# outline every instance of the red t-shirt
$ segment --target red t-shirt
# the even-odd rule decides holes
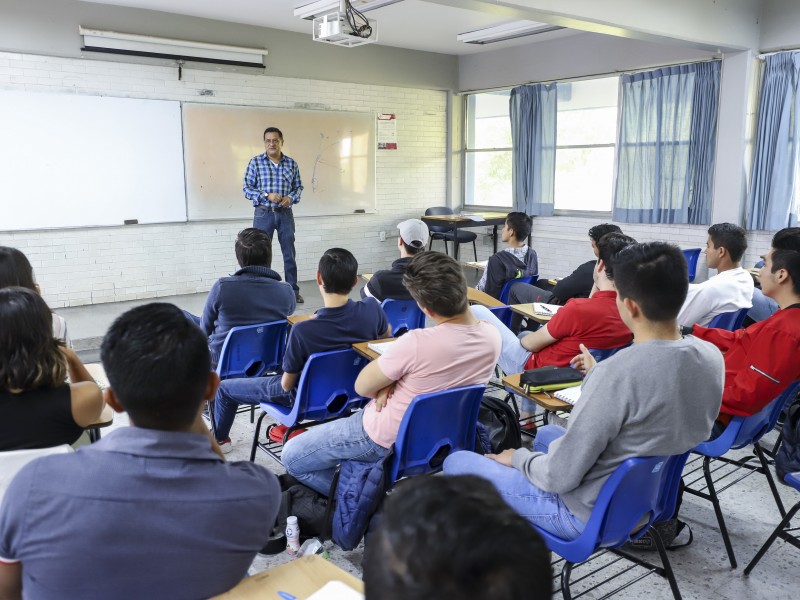
[[[534,352],[525,364],[525,369],[535,368],[552,365],[561,367],[568,366],[571,359],[580,353],[579,344],[583,343],[588,349],[609,349],[621,347],[631,342],[633,335],[621,319],[616,304],[616,291],[598,291],[590,298],[574,298],[568,301],[552,318],[547,324],[548,333],[558,341],[538,352]]]

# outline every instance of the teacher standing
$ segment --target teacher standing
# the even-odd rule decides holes
[[[294,290],[297,303],[304,303],[297,284],[297,269],[295,255],[295,227],[292,206],[300,201],[303,188],[297,162],[282,153],[283,135],[277,127],[268,127],[263,134],[265,153],[254,157],[250,160],[244,177],[243,191],[245,196],[255,206],[253,227],[263,230],[272,238],[276,228],[284,262],[284,277]]]

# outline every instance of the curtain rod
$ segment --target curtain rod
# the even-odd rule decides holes
[[[800,50],[800,46],[790,48],[784,48],[772,51],[759,53],[756,57],[759,60],[764,60],[766,57],[785,52],[794,52]]]
[[[660,68],[707,62],[721,61],[722,56],[698,60],[667,64],[660,64],[632,69],[627,69],[611,71],[557,79],[547,80],[531,81],[504,86],[459,91],[455,95],[461,95],[477,93],[484,93],[507,90],[517,86],[542,83],[546,84],[553,83],[562,83],[607,77],[628,73],[637,73]]]

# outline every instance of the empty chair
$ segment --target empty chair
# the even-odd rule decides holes
[[[445,252],[449,254],[447,243],[449,241],[459,244],[472,243],[475,257],[475,261],[477,261],[477,250],[476,245],[477,233],[456,229],[448,225],[432,225],[428,225],[430,236],[429,249],[431,249],[434,240],[440,240],[445,242]],[[448,207],[432,207],[425,210],[425,216],[450,215],[454,214],[453,210]]]
[[[381,305],[391,326],[393,336],[397,337],[410,330],[425,327],[425,315],[414,300],[405,300],[385,299]]]
[[[699,256],[701,252],[701,248],[693,248],[691,249],[686,249],[682,250],[686,260],[688,269],[688,277],[690,282],[694,281],[696,274],[696,269]]]
[[[743,308],[738,310],[717,315],[711,321],[708,326],[710,328],[715,328],[724,329],[730,331],[734,331],[740,329],[749,310],[749,308]]]

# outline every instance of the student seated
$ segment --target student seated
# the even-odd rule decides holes
[[[588,299],[571,299],[542,327],[520,339],[486,308],[482,306],[473,306],[472,310],[479,319],[490,322],[501,334],[503,342],[499,365],[506,374],[518,373],[524,370],[546,366],[567,366],[572,358],[579,352],[579,344],[583,343],[590,349],[608,349],[621,347],[629,343],[632,337],[631,332],[621,319],[615,303],[617,294],[614,284],[613,259],[624,247],[636,243],[633,239],[620,233],[609,233],[599,240],[599,256],[593,274],[597,291]]]
[[[98,421],[104,406],[101,391],[74,351],[53,336],[51,311],[37,292],[21,287],[7,287],[0,290],[0,451],[43,448],[76,442],[85,428]],[[68,373],[72,383],[65,383]]]
[[[362,299],[366,297],[372,297],[381,302],[386,299],[411,300],[411,296],[402,284],[403,275],[408,264],[413,256],[424,250],[429,240],[429,231],[426,225],[419,219],[409,219],[398,224],[399,235],[397,245],[400,257],[392,263],[391,269],[377,271],[360,291]]]
[[[264,231],[254,228],[246,228],[238,233],[234,248],[240,270],[230,276],[221,278],[213,284],[208,294],[202,316],[196,321],[207,336],[213,365],[217,363],[226,337],[233,327],[285,320],[296,308],[295,294],[291,284],[281,281],[281,276],[271,268],[272,256],[271,239]]]
[[[26,256],[19,250],[15,248],[0,246],[0,288],[15,286],[27,288],[41,294],[40,287],[35,281],[32,267]],[[52,313],[52,324],[53,336],[63,342],[68,347],[72,346],[68,333],[66,321],[59,315]]]
[[[534,529],[510,507],[489,483],[477,477],[414,477],[403,481],[386,500],[379,527],[366,546],[364,556],[364,578],[366,600],[399,600],[418,599],[459,600],[478,597],[482,600],[549,600],[552,595],[552,578],[549,550]]]
[[[315,353],[348,348],[354,343],[374,340],[390,336],[391,328],[382,309],[376,300],[371,298],[360,301],[349,300],[349,294],[358,282],[358,262],[347,249],[333,248],[326,251],[320,259],[316,279],[325,307],[319,309],[313,318],[293,325],[290,331],[282,364],[283,373],[267,377],[232,379],[223,380],[215,396],[215,437],[225,453],[230,452],[231,444],[229,434],[239,404],[258,404],[263,401],[292,407],[300,375],[309,357]]]
[[[105,391],[107,403],[118,412],[127,412],[132,426],[115,429],[98,442],[72,453],[42,457],[28,464],[16,476],[5,494],[0,521],[0,597],[20,598],[22,588],[26,598],[100,600],[115,598],[207,598],[227,591],[245,576],[253,558],[268,538],[277,516],[280,490],[276,476],[266,469],[251,462],[225,463],[201,418],[203,401],[212,398],[219,379],[210,369],[209,351],[203,333],[171,304],[150,304],[129,310],[114,322],[102,342],[101,357],[111,386]]]
[[[490,480],[511,506],[536,526],[566,539],[578,538],[590,516],[599,493],[606,480],[623,461],[632,457],[677,455],[686,452],[708,437],[722,397],[723,361],[717,348],[692,336],[681,337],[675,319],[688,291],[687,263],[678,247],[665,243],[655,242],[628,246],[611,259],[617,291],[616,304],[623,321],[634,333],[634,344],[597,365],[584,346],[572,364],[588,372],[581,387],[581,396],[570,416],[566,430],[553,425],[542,427],[534,441],[534,451],[520,449],[484,456],[469,452],[455,452],[444,461],[444,472],[448,475],[476,474]]]
[[[742,227],[729,223],[713,224],[709,229],[705,253],[708,267],[716,270],[718,274],[699,284],[690,284],[686,300],[678,316],[678,324],[682,326],[691,326],[695,324],[707,326],[716,315],[751,307],[754,288],[753,279],[749,272],[742,268],[740,263],[747,246],[746,232]]]
[[[323,494],[328,494],[336,466],[343,460],[379,461],[395,441],[401,421],[412,399],[417,395],[462,386],[487,383],[493,371],[500,349],[500,336],[490,325],[475,318],[468,308],[466,281],[459,263],[447,255],[435,252],[422,252],[411,259],[404,276],[404,284],[425,314],[437,324],[433,327],[412,330],[396,340],[381,356],[362,370],[355,384],[355,391],[363,396],[374,398],[363,410],[350,416],[310,428],[307,432],[288,441],[283,450],[282,461],[287,471],[302,483]]]
[[[501,240],[509,246],[503,250],[491,256],[476,288],[498,299],[505,284],[510,280],[520,277],[533,276],[538,274],[538,260],[536,251],[528,247],[527,240],[531,232],[532,220],[527,214],[520,212],[512,212],[507,215],[501,234]]]
[[[725,368],[725,384],[721,408],[715,433],[720,434],[734,416],[749,416],[758,412],[778,395],[794,380],[800,378],[800,361],[797,356],[800,345],[800,227],[784,228],[774,235],[771,248],[761,269],[760,278],[763,293],[777,302],[780,309],[770,317],[751,326],[734,332],[707,328],[696,325],[686,331],[715,345],[724,352]]]

